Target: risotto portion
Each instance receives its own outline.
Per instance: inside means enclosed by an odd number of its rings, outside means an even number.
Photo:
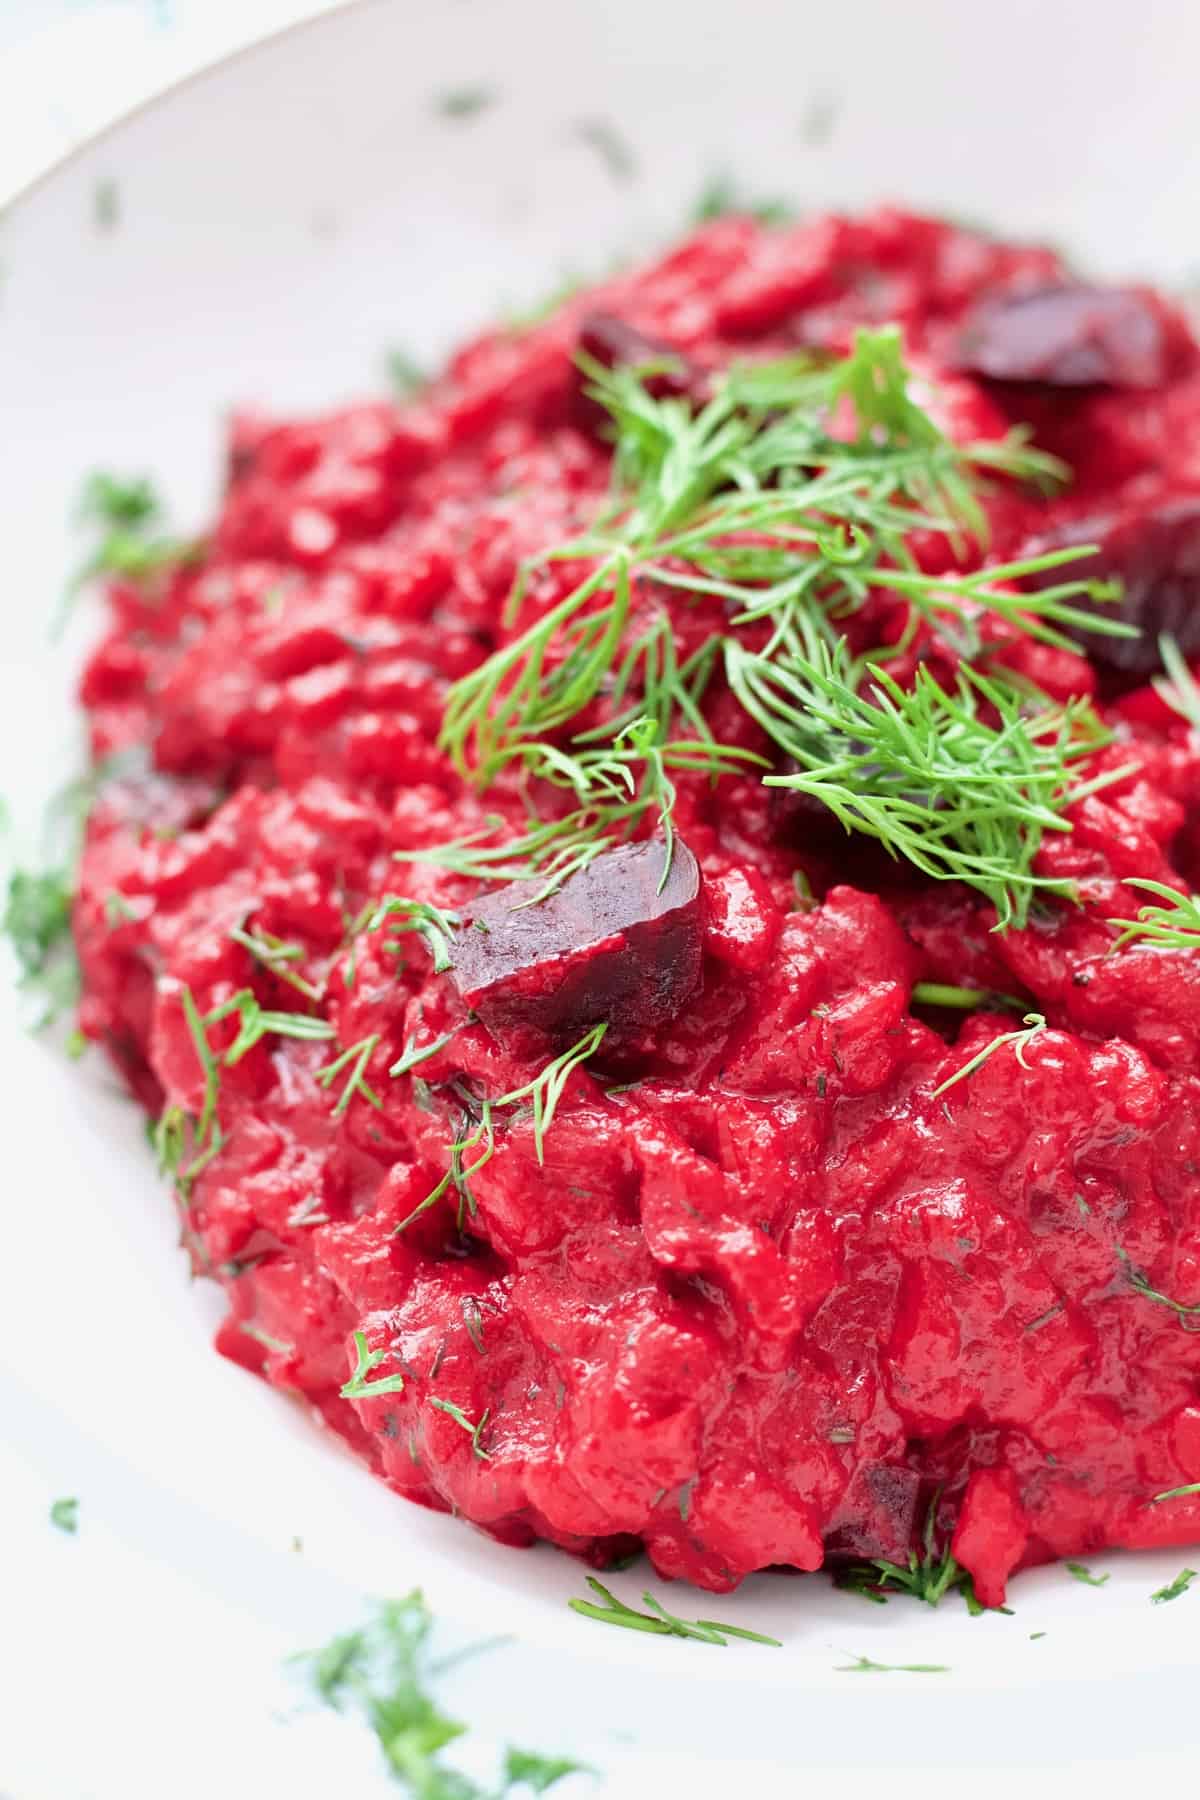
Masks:
[[[1020,1566],[1111,1546],[1200,1540],[1200,917],[1190,899],[1200,844],[1200,691],[1200,356],[1181,314],[1149,290],[1084,285],[1055,256],[887,210],[770,229],[745,216],[708,223],[655,263],[575,294],[537,325],[485,333],[412,394],[302,420],[234,419],[220,515],[191,555],[110,581],[107,630],[82,680],[99,780],[74,905],[85,1035],[105,1045],[150,1113],[194,1267],[226,1290],[220,1350],[307,1403],[399,1494],[522,1546],[546,1538],[602,1566],[643,1545],[657,1572],[721,1591],[765,1565],[869,1571],[917,1552],[987,1606]]]

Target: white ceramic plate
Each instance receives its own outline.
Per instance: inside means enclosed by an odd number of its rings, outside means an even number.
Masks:
[[[1193,207],[1200,169],[1193,96],[1200,16],[1189,0],[1146,0],[1136,12],[1041,0],[1008,0],[1001,17],[946,0],[818,8],[755,0],[727,6],[620,0],[447,0],[439,7],[388,0],[336,12],[188,83],[75,155],[16,204],[0,225],[4,647],[0,681],[1,782],[26,829],[75,754],[68,690],[73,646],[49,647],[46,629],[74,551],[64,522],[82,473],[95,465],[154,471],[185,522],[202,518],[215,486],[221,417],[234,400],[313,408],[375,385],[388,344],[430,357],[503,306],[670,233],[713,172],[730,170],[748,190],[851,205],[890,196],[1063,242],[1101,269],[1189,278],[1198,263]],[[470,1634],[502,1628],[520,1641],[480,1679],[472,1704],[522,1737],[592,1746],[618,1723],[651,1749],[896,1770],[1003,1762],[1078,1762],[1103,1719],[1103,1751],[1115,1759],[1196,1742],[1192,1690],[1200,1597],[1152,1608],[1148,1594],[1178,1570],[1182,1557],[1111,1558],[1108,1587],[1094,1591],[1051,1569],[1016,1581],[1014,1618],[865,1604],[814,1579],[756,1578],[717,1611],[786,1639],[785,1651],[706,1648],[605,1630],[567,1612],[583,1576],[566,1557],[511,1552],[392,1497],[270,1391],[210,1352],[215,1296],[189,1284],[136,1116],[96,1057],[73,1068],[7,1018],[2,1027],[6,1205],[0,1271],[6,1418],[32,1459],[65,1442],[127,1524],[232,1606],[287,1607],[278,1554],[299,1534],[307,1568],[370,1593],[423,1583],[438,1611]],[[854,1678],[837,1670],[849,1653],[952,1665],[947,1675]],[[488,89],[493,103],[469,120],[448,120],[437,97],[465,87]],[[629,158],[598,152],[596,122],[612,129]],[[117,224],[103,225],[96,194],[117,195]]]

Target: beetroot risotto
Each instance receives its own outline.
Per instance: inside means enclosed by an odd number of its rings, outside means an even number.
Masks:
[[[643,1545],[656,1571],[719,1591],[772,1564],[997,1606],[1015,1569],[1079,1552],[1200,1540],[1200,831],[1200,353],[1179,311],[1147,289],[1082,285],[1055,256],[889,211],[770,229],[742,216],[707,223],[658,262],[574,295],[537,325],[485,333],[411,395],[294,422],[236,418],[221,512],[207,537],[176,558],[137,534],[150,505],[109,483],[109,626],[81,684],[98,775],[73,907],[85,1036],[105,1045],[150,1113],[193,1265],[225,1288],[220,1351],[306,1403],[400,1494],[521,1546],[546,1538],[602,1567]]]

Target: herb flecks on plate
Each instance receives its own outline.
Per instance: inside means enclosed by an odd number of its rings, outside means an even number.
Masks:
[[[438,1677],[453,1659],[435,1660],[430,1647],[433,1619],[419,1590],[401,1600],[384,1602],[368,1626],[336,1637],[320,1649],[291,1659],[305,1668],[314,1697],[337,1712],[358,1715],[374,1734],[388,1770],[416,1800],[506,1800],[518,1790],[543,1795],[570,1774],[586,1771],[586,1765],[566,1757],[549,1757],[513,1747],[506,1752],[501,1787],[482,1787],[447,1762],[443,1754],[469,1728],[443,1711],[433,1692]]]
[[[49,1510],[50,1523],[65,1534],[76,1535],[78,1530],[78,1519],[79,1499],[74,1497],[65,1497],[54,1500]]]
[[[950,1672],[949,1665],[925,1663],[895,1664],[884,1664],[864,1655],[855,1655],[854,1660],[850,1663],[837,1666],[837,1672],[891,1672],[925,1674]]]
[[[1153,1604],[1163,1604],[1174,1600],[1186,1593],[1197,1578],[1197,1571],[1185,1567],[1167,1584],[1155,1591],[1150,1597]]]
[[[1111,1578],[1110,1572],[1097,1576],[1087,1566],[1075,1561],[1069,1561],[1064,1564],[1067,1573],[1074,1579],[1082,1584],[1097,1588],[1105,1586]]]
[[[572,1610],[588,1619],[653,1635],[680,1637],[726,1648],[730,1638],[773,1647],[782,1647],[780,1641],[758,1632],[712,1620],[686,1620],[668,1612],[652,1594],[646,1592],[641,1596],[646,1612],[633,1609],[620,1600],[596,1578],[588,1576],[587,1585],[597,1597],[596,1602],[573,1598],[567,1602]]]

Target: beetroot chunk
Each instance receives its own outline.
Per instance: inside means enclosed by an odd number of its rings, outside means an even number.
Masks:
[[[995,380],[1029,382],[1069,387],[1089,386],[1142,387],[1158,385],[1166,375],[1166,343],[1161,319],[1148,298],[1132,290],[1073,284],[999,295],[984,300],[969,314],[958,343],[958,363],[966,370]]]
[[[1049,570],[1031,580],[1031,586],[1051,585],[1069,576],[1121,581],[1123,592],[1118,602],[1096,607],[1099,613],[1137,626],[1140,637],[1122,638],[1079,632],[1081,646],[1093,661],[1122,676],[1144,680],[1160,668],[1158,637],[1165,632],[1174,636],[1187,659],[1200,655],[1200,496],[1179,497],[1154,507],[1093,516],[1035,540],[1025,548],[1030,555],[1073,544],[1097,544],[1098,552],[1069,567]]]
[[[476,900],[455,943],[453,979],[462,997],[504,1047],[521,1055],[573,1044],[592,1024],[607,1021],[606,1050],[644,1035],[672,1019],[693,995],[699,983],[701,951],[700,870],[690,850],[676,839],[665,883],[659,891],[667,855],[663,838],[609,849],[540,904],[528,906],[529,883],[517,882]]]

